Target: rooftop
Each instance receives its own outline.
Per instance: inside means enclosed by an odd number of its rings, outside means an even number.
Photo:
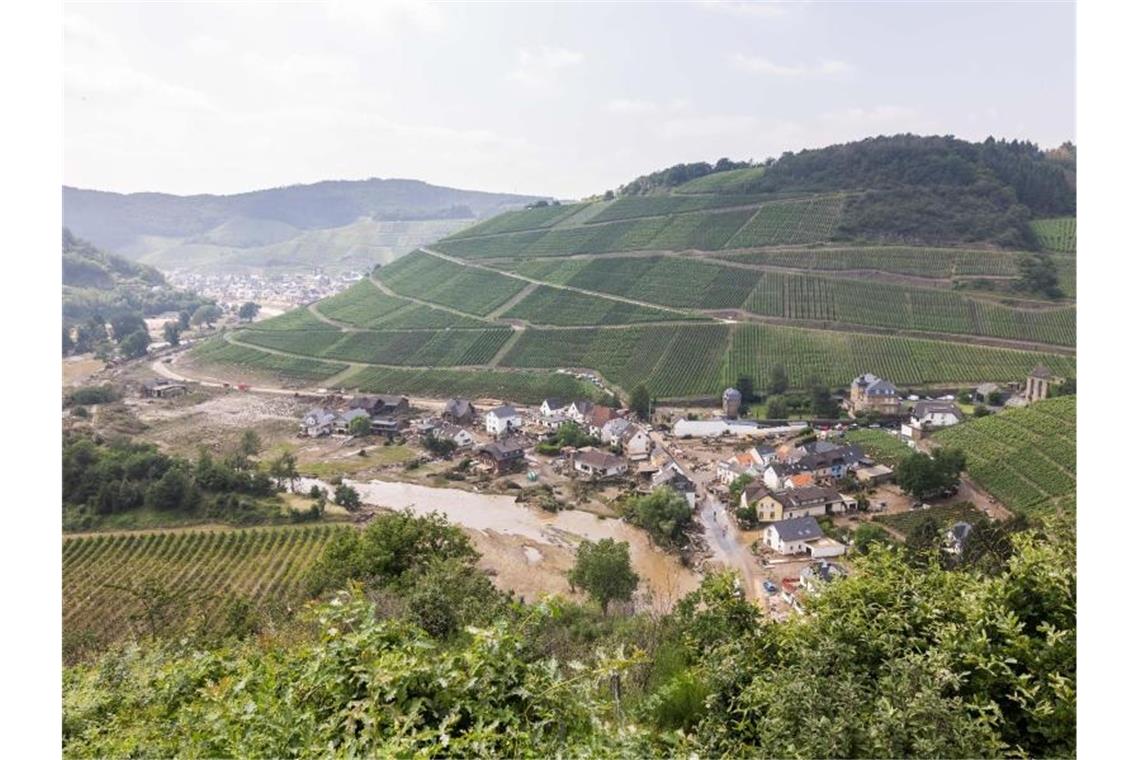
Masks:
[[[823,536],[822,530],[814,517],[809,516],[775,522],[768,527],[774,530],[779,538],[784,541],[805,541],[818,539]]]

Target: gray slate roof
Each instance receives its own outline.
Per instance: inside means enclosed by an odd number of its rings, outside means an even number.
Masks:
[[[780,539],[784,541],[803,541],[819,539],[823,536],[822,530],[814,517],[809,516],[774,522],[770,527],[775,530]]]
[[[514,407],[510,405],[505,405],[491,410],[487,413],[500,419],[504,419],[518,416],[518,413]]]

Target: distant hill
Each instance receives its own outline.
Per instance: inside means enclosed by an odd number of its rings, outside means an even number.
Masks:
[[[63,314],[66,323],[83,321],[96,314],[108,320],[127,313],[139,313],[145,316],[153,316],[164,312],[193,308],[204,301],[197,295],[170,287],[161,272],[154,268],[99,250],[88,242],[74,236],[68,228],[64,228],[62,236]]]
[[[375,392],[452,392],[457,385],[495,396],[510,373],[526,372],[532,391],[550,371],[589,369],[626,393],[643,383],[659,399],[716,397],[743,378],[760,389],[779,364],[793,389],[809,389],[815,380],[839,388],[869,370],[901,386],[967,387],[986,381],[1017,381],[1040,362],[1067,378],[1075,371],[1075,219],[1058,215],[1072,202],[1069,171],[1027,144],[900,136],[793,154],[761,166],[688,164],[645,175],[604,199],[511,211],[475,224],[373,271],[369,279],[315,305],[246,328],[202,360],[278,372],[286,356],[304,371],[315,361],[359,364],[358,371],[338,380],[346,387]]]
[[[434,186],[417,180],[371,179],[360,181],[330,181],[227,195],[180,196],[160,193],[124,194],[63,187],[64,224],[79,236],[104,249],[164,268],[232,268],[303,265],[362,266],[389,261],[418,245],[462,229],[474,221],[534,201],[539,197],[463,190]]]

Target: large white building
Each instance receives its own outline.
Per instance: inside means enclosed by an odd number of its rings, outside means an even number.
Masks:
[[[514,429],[522,428],[522,418],[514,407],[509,405],[505,405],[488,411],[485,415],[485,428],[487,433],[497,436],[505,434]]]

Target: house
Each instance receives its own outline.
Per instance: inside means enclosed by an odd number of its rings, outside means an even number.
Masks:
[[[739,506],[743,509],[756,509],[757,502],[771,493],[762,482],[754,481],[744,486],[741,493],[740,502]]]
[[[755,478],[761,475],[761,470],[751,451],[737,453],[728,459],[717,463],[717,479],[725,485],[729,485],[742,475],[748,475]]]
[[[1048,397],[1049,386],[1055,382],[1055,376],[1048,368],[1039,363],[1031,372],[1027,379],[1024,395],[1027,401],[1031,403]]]
[[[408,413],[409,409],[409,403],[407,397],[380,394],[382,395],[364,395],[353,398],[349,405],[351,409],[364,409],[371,417],[384,416],[395,416]]]
[[[348,434],[353,420],[362,418],[369,421],[369,429],[371,429],[371,419],[369,415],[365,410],[358,408],[352,408],[337,417],[334,423],[334,432],[341,434]]]
[[[371,423],[371,430],[374,435],[386,435],[390,440],[396,436],[400,429],[400,421],[393,417],[373,417]]]
[[[443,440],[450,440],[455,444],[457,449],[464,449],[473,445],[474,441],[473,435],[467,430],[453,423],[444,423],[437,428],[433,433],[436,438]]]
[[[620,445],[622,436],[626,430],[630,428],[633,424],[627,419],[619,417],[610,420],[604,424],[598,436],[604,444],[611,445],[617,444]]]
[[[893,471],[889,466],[879,464],[868,467],[862,467],[855,471],[855,478],[859,483],[867,485],[877,485],[888,482],[893,478]]]
[[[575,472],[582,474],[592,479],[600,479],[620,476],[625,474],[628,470],[628,465],[623,458],[592,447],[588,447],[574,452],[571,457],[572,465]]]
[[[563,414],[559,412],[548,416],[540,416],[537,421],[538,425],[543,428],[550,431],[557,431],[564,423],[573,422]]]
[[[508,438],[502,441],[493,442],[480,447],[477,451],[481,459],[493,469],[496,474],[501,474],[513,470],[523,462],[525,454],[525,442],[516,438]]]
[[[496,436],[507,434],[512,430],[520,428],[522,424],[521,416],[513,406],[505,405],[488,411],[485,415],[485,431]]]
[[[594,403],[584,400],[575,400],[568,405],[565,409],[565,415],[570,419],[581,425],[586,423],[588,416],[594,408]]]
[[[866,373],[853,380],[851,384],[849,404],[851,411],[856,413],[863,412],[875,412],[885,415],[898,415],[901,403],[897,388],[893,384],[870,373]]]
[[[900,431],[902,437],[915,441],[920,440],[929,431],[953,425],[963,421],[964,416],[958,406],[952,402],[940,401],[919,401],[914,406],[909,420],[901,426]]]
[[[555,397],[551,397],[543,400],[540,410],[542,417],[550,417],[556,415],[564,415],[566,411],[568,404],[565,400]]]
[[[730,387],[725,389],[722,395],[722,408],[724,416],[729,419],[735,419],[739,417],[742,399],[742,395],[739,390]]]
[[[960,521],[953,524],[946,532],[944,543],[944,551],[956,556],[961,555],[963,549],[968,536],[972,530],[972,524]]]
[[[849,511],[854,501],[846,498],[833,489],[814,486],[769,492],[756,498],[747,505],[755,508],[758,520],[765,522],[779,521],[808,516],[821,516],[827,514],[842,514]]]
[[[683,473],[675,461],[653,474],[649,485],[654,489],[662,486],[671,488],[685,498],[691,509],[696,507],[696,484]]]
[[[814,563],[802,569],[799,576],[800,587],[810,592],[816,592],[820,590],[827,584],[845,577],[847,573],[838,565],[824,560],[818,563]]]
[[[618,418],[617,412],[613,409],[609,407],[601,405],[595,405],[590,411],[586,418],[585,426],[591,436],[600,438],[604,426],[609,422]]]
[[[771,461],[763,471],[762,478],[765,485],[773,491],[810,485],[814,480],[810,473],[804,473],[798,465],[775,461]],[[805,478],[799,478],[799,483],[792,480],[798,475],[805,475],[808,482],[804,483]]]
[[[802,517],[775,522],[766,527],[763,536],[765,545],[782,555],[798,554],[807,552],[809,543],[824,537],[823,533],[817,521],[812,517]]]
[[[806,472],[817,478],[827,477],[840,478],[846,476],[849,470],[857,467],[863,456],[862,450],[855,446],[831,447],[827,450],[809,453],[799,457],[795,465],[802,472]]]
[[[454,424],[465,425],[471,424],[474,420],[477,411],[468,399],[451,398],[447,401],[441,416],[446,421]]]
[[[332,434],[337,415],[328,409],[320,408],[311,409],[302,419],[300,425],[300,434],[311,437],[317,437]]]
[[[141,390],[141,396],[149,398],[169,398],[184,395],[190,391],[185,384],[174,383],[167,379],[163,378],[149,380],[143,383]]]
[[[642,427],[632,425],[622,434],[621,441],[622,452],[633,461],[645,460],[649,455],[653,447],[653,443],[648,433]]]

